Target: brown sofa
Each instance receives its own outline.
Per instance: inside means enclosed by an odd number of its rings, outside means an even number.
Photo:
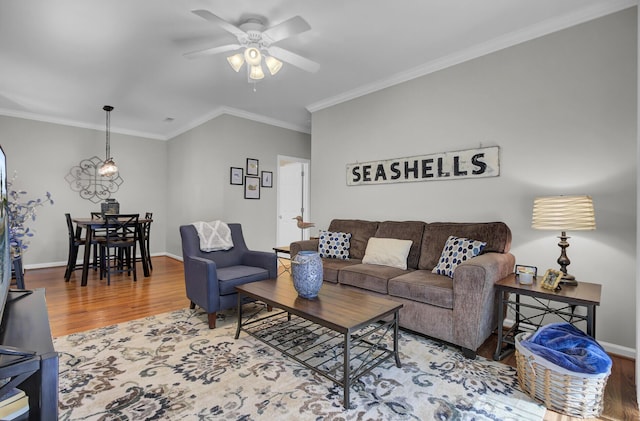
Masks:
[[[427,223],[419,221],[386,221],[382,222],[359,220],[334,219],[326,231],[351,233],[349,259],[323,258],[324,281],[364,290],[374,295],[385,296],[404,305],[400,312],[400,326],[407,329],[460,346],[465,356],[475,358],[476,352],[497,326],[497,303],[494,283],[514,271],[515,257],[509,252],[511,241],[511,232],[507,225],[501,222],[479,223]],[[413,240],[407,258],[407,269],[362,263],[370,237]],[[444,245],[450,235],[482,241],[487,243],[481,254],[458,265],[455,269],[453,278],[432,273],[432,269],[438,264]],[[292,242],[290,247],[292,259],[300,250],[318,250],[318,239]]]

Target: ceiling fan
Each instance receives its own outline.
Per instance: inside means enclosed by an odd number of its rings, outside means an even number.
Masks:
[[[269,28],[265,28],[263,21],[258,18],[250,18],[236,26],[208,11],[199,9],[191,12],[207,20],[216,24],[237,38],[237,43],[225,45],[189,52],[183,55],[188,58],[197,58],[242,49],[243,51],[226,58],[234,71],[239,72],[245,62],[247,63],[248,78],[254,81],[264,78],[264,72],[262,66],[263,60],[271,75],[276,74],[282,66],[283,61],[308,72],[315,73],[319,68],[319,64],[313,61],[273,44],[290,37],[307,31],[311,29],[310,25],[300,16],[296,16]]]

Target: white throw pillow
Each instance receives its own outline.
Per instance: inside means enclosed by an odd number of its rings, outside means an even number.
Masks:
[[[383,238],[371,237],[368,241],[364,257],[362,263],[382,265],[404,269],[407,270],[407,258],[412,244],[412,240],[404,240],[388,238]]]

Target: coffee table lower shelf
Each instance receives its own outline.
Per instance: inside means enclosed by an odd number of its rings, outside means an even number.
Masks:
[[[344,393],[344,408],[349,408],[349,391],[352,384],[359,378],[392,357],[397,367],[401,366],[397,350],[397,310],[391,320],[376,322],[350,333],[341,333],[285,311],[275,311],[274,313],[258,318],[254,316],[237,325],[236,340],[242,330],[297,362],[343,387]]]

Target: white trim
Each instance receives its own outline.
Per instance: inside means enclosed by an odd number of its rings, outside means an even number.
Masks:
[[[199,126],[211,120],[224,114],[230,115],[254,121],[303,133],[310,134],[310,128],[290,123],[242,110],[231,107],[221,106],[207,114],[196,119],[179,129],[167,135],[167,139],[171,139]]]
[[[90,124],[72,120],[52,117],[34,113],[22,112],[0,108],[0,115],[38,121],[55,124],[96,130],[104,131],[105,127],[104,125]],[[169,140],[165,137],[157,134],[141,132],[110,126],[110,132],[139,137],[161,140]]]
[[[636,359],[636,351],[635,349],[607,342],[601,341],[597,341],[604,349],[607,353],[631,359]],[[511,327],[516,322],[512,319],[506,318],[504,320],[504,326]],[[527,325],[533,329],[535,329],[535,326]]]
[[[389,77],[311,104],[306,109],[312,113],[410,80],[489,54],[533,39],[577,25],[637,5],[638,0],[616,0],[607,2],[601,2],[567,15],[546,20],[538,24],[527,27],[437,59],[414,68],[403,71]]]

